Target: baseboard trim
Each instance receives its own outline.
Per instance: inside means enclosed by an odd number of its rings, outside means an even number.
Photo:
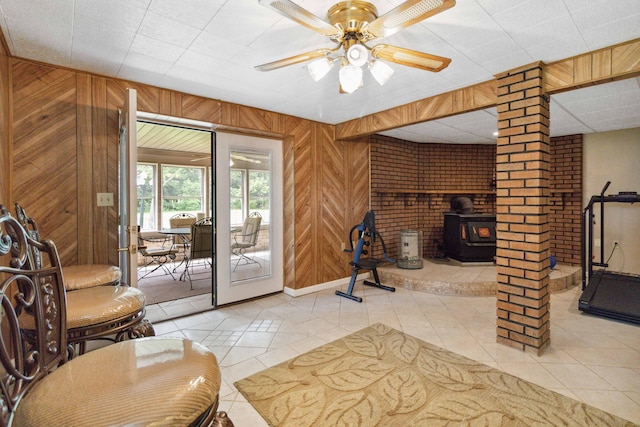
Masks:
[[[293,297],[297,297],[333,288],[350,282],[350,277],[346,277],[332,281],[314,285],[306,287],[299,289],[295,289],[284,286],[284,293],[288,295]],[[367,273],[362,273],[357,276],[357,280],[362,280],[367,278],[371,275],[368,271]]]

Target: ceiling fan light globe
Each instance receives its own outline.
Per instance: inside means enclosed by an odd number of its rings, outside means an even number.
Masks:
[[[371,61],[369,64],[369,69],[374,78],[381,86],[385,84],[390,78],[393,75],[394,71],[389,65],[381,61]]]
[[[341,66],[339,73],[339,79],[340,85],[343,91],[347,93],[352,93],[362,86],[363,82],[362,69],[356,66],[355,66],[349,64]]]
[[[312,62],[308,64],[308,70],[313,80],[317,82],[325,76],[331,69],[333,65],[333,61],[328,58],[322,58]]]
[[[347,54],[347,58],[350,64],[356,67],[360,67],[367,63],[368,59],[368,54],[367,50],[363,45],[359,44],[355,44],[348,48]]]

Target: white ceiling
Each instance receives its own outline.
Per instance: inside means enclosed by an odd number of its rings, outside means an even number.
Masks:
[[[386,43],[452,58],[452,65],[438,74],[392,64],[395,74],[385,86],[380,86],[365,72],[365,87],[352,94],[338,94],[337,69],[319,82],[314,82],[302,64],[268,72],[255,71],[253,66],[334,44],[327,39],[260,5],[257,0],[0,0],[0,25],[12,55],[62,66],[120,78],[334,124],[490,79],[496,74],[538,60],[550,62],[640,37],[640,0],[458,0],[454,7],[382,40]],[[640,80],[630,80],[554,95],[551,102],[551,133],[557,135],[640,127]],[[386,132],[390,136],[419,142],[495,143],[496,113],[495,109],[466,114]],[[298,0],[299,4],[322,18],[335,0]],[[399,4],[403,0],[372,0],[381,15]]]

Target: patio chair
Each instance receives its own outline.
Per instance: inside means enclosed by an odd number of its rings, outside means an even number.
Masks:
[[[213,234],[212,219],[208,217],[200,220],[191,225],[191,233],[192,239],[189,252],[186,257],[185,269],[181,276],[181,281],[185,276],[189,278],[190,285],[190,289],[193,289],[191,273],[188,268],[193,268],[193,262],[198,259],[205,259],[211,266],[211,259],[213,256]]]
[[[180,228],[190,228],[192,224],[196,222],[196,216],[188,213],[181,213],[173,215],[169,220],[170,226],[171,229]],[[191,239],[191,235],[173,235],[173,248],[176,249],[182,248],[185,255],[188,251],[188,247],[190,243]]]
[[[2,366],[0,374],[2,406],[0,425],[6,426],[135,425],[206,425],[233,426],[225,413],[217,413],[221,377],[216,358],[212,352],[201,344],[186,339],[152,337],[126,341],[93,350],[69,361],[67,350],[67,301],[63,275],[57,250],[53,241],[34,239],[6,209],[0,206],[0,304],[0,362]]]
[[[256,246],[261,225],[262,216],[257,212],[253,212],[244,221],[242,229],[233,235],[234,243],[231,244],[231,251],[233,255],[237,256],[236,262],[233,270],[234,272],[239,265],[245,265],[254,263],[260,266],[262,265],[252,257],[247,256],[246,252],[247,250]]]
[[[170,262],[175,261],[178,251],[171,242],[173,237],[151,232],[138,232],[138,251],[144,260],[144,264],[138,270],[145,270],[144,274],[137,279],[142,280],[158,270],[161,269],[175,280],[172,271],[166,264]],[[152,267],[150,271],[147,270]]]

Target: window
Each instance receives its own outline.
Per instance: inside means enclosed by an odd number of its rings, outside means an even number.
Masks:
[[[251,212],[258,211],[267,224],[269,221],[269,216],[270,208],[269,204],[270,198],[270,172],[267,170],[249,170],[249,177],[248,185],[249,189],[249,211]]]
[[[170,227],[169,218],[175,214],[184,212],[196,215],[201,212],[211,212],[205,207],[205,202],[208,198],[204,192],[207,168],[201,167],[179,166],[147,163],[137,163],[137,221],[142,231],[156,230]],[[211,186],[212,177],[208,176],[208,181]],[[159,199],[163,203],[158,203]],[[161,222],[157,218],[162,218]]]
[[[138,163],[137,168],[137,202],[138,224],[142,230],[153,230],[157,228],[156,219],[157,204],[156,199],[156,191],[157,169],[155,164],[148,164]]]
[[[162,224],[163,228],[169,227],[169,218],[177,213],[191,213],[195,215],[199,212],[204,212],[204,168],[200,167],[172,166],[163,165],[161,169],[162,201]]]
[[[246,215],[245,212],[245,185],[244,183],[245,171],[238,169],[230,169],[230,221],[231,225],[238,225],[242,224]]]
[[[250,151],[232,151],[231,156],[230,183],[230,222],[232,226],[239,226],[243,224],[245,218],[255,211],[261,214],[263,224],[269,224],[270,206],[271,178],[269,169],[270,165],[269,155],[263,153]]]

